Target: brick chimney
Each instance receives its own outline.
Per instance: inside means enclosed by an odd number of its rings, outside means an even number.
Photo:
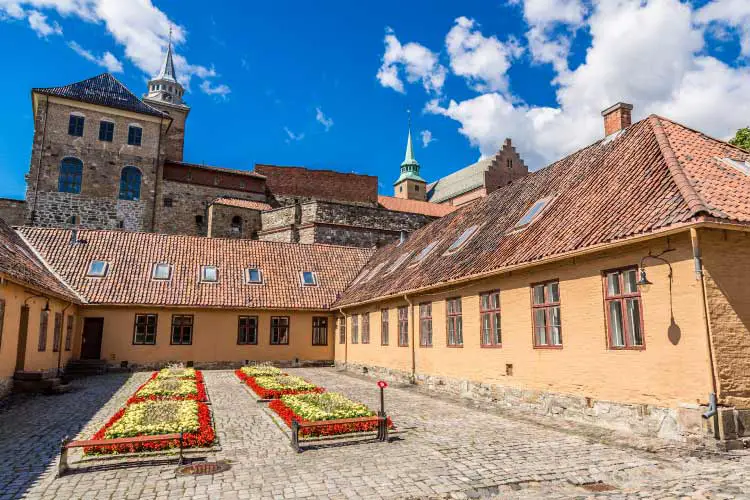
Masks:
[[[624,102],[620,102],[606,109],[601,113],[604,119],[605,136],[608,136],[632,125],[631,112],[633,105]]]

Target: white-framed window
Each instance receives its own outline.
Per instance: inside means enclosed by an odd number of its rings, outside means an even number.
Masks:
[[[516,224],[515,227],[517,229],[525,227],[532,223],[544,210],[552,200],[554,198],[552,196],[548,196],[537,201],[530,207]]]
[[[172,266],[167,263],[162,262],[154,264],[152,274],[152,278],[156,280],[161,280],[165,281],[171,279],[172,270]]]
[[[218,269],[216,266],[212,266],[201,266],[201,281],[211,283],[218,282]]]
[[[309,271],[301,271],[301,277],[303,286],[317,286],[317,277],[315,272]]]
[[[245,270],[245,279],[246,283],[251,284],[260,284],[263,282],[263,278],[262,271],[257,268],[249,268]]]
[[[107,274],[109,266],[108,262],[100,260],[94,260],[90,262],[87,272],[87,276],[92,277],[105,277]]]

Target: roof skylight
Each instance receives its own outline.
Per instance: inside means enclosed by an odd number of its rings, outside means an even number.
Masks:
[[[214,282],[218,282],[218,268],[215,266],[201,266],[201,281],[210,283]]]
[[[87,272],[87,276],[94,277],[103,277],[107,275],[109,264],[108,262],[99,260],[93,260],[89,265]]]
[[[245,279],[246,283],[251,284],[257,284],[262,283],[263,279],[261,270],[257,268],[249,268],[245,270]]]
[[[445,253],[450,253],[454,252],[458,250],[465,245],[468,240],[476,233],[479,228],[479,225],[473,225],[466,229],[451,245]]]
[[[421,250],[413,259],[412,264],[417,264],[424,260],[434,249],[437,245],[438,241],[433,241]]]
[[[171,273],[172,267],[167,263],[156,263],[153,268],[152,274],[152,278],[156,280],[169,280],[171,277]]]
[[[722,161],[730,166],[743,173],[747,176],[750,176],[750,161],[735,160],[728,158],[723,158]]]
[[[524,227],[528,225],[535,220],[546,207],[553,197],[545,197],[535,202],[526,212],[520,220],[516,223],[515,227],[516,229]]]
[[[301,275],[302,281],[303,286],[317,286],[317,278],[315,273],[311,271],[302,271]]]
[[[387,273],[390,273],[394,271],[400,267],[412,254],[412,252],[407,252],[403,254],[388,268]]]

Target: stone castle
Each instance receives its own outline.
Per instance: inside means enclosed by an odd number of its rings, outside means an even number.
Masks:
[[[34,136],[25,200],[0,199],[0,217],[13,225],[121,230],[306,243],[324,243],[365,247],[380,246],[416,229],[528,173],[527,168],[508,140],[495,157],[486,159],[429,184],[420,175],[420,165],[415,159],[409,130],[405,158],[392,196],[379,196],[377,177],[303,168],[257,165],[250,171],[183,162],[185,129],[190,107],[183,101],[184,89],[177,79],[170,43],[159,74],[149,81],[147,93],[140,99],[109,73],[64,86],[32,89]]]

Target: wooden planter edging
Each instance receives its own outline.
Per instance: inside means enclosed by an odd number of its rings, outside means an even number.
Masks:
[[[351,424],[376,422],[378,423],[376,440],[383,442],[388,442],[388,420],[386,415],[379,415],[381,416],[363,417],[333,420],[325,420],[313,422],[306,422],[300,423],[296,418],[292,419],[291,434],[291,446],[298,453],[302,451],[300,447],[300,430],[343,424],[341,425]],[[330,437],[336,438],[345,437],[348,434],[341,434]],[[356,434],[370,434],[365,432]]]

